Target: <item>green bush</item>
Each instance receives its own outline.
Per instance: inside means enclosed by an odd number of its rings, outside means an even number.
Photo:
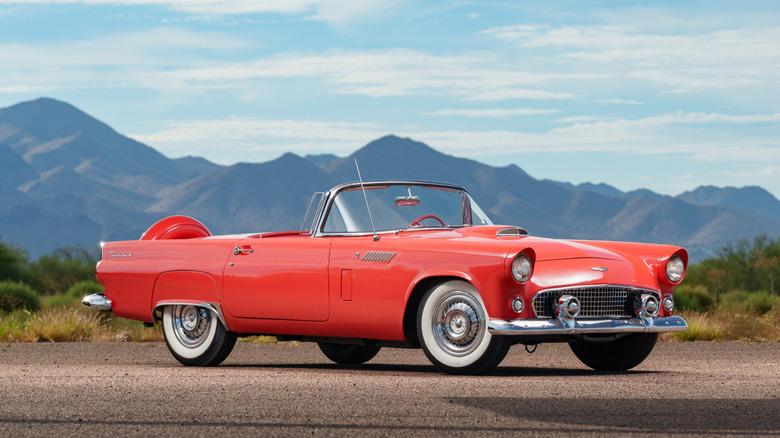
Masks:
[[[80,300],[84,297],[92,294],[103,293],[104,289],[102,285],[93,280],[85,280],[76,283],[67,290],[66,295],[71,298],[76,298]]]
[[[29,284],[42,295],[59,295],[64,294],[75,284],[82,281],[94,280],[95,276],[94,272],[96,260],[89,251],[79,248],[66,247],[55,250],[52,254],[42,256],[35,262],[29,264]]]
[[[726,293],[721,296],[721,308],[734,312],[749,313],[754,313],[762,315],[767,313],[773,309],[773,296],[766,291],[749,292],[741,290],[734,290]]]
[[[28,285],[18,282],[4,281],[0,283],[0,309],[7,312],[19,309],[26,309],[32,311],[36,311],[40,306],[40,300],[37,295]]]
[[[676,288],[674,294],[675,305],[679,309],[700,312],[706,312],[715,302],[715,297],[707,291],[707,289],[703,286],[699,285],[689,286],[683,285]]]

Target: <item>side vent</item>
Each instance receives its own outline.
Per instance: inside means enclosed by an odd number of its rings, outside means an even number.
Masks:
[[[393,259],[397,252],[389,252],[367,251],[360,261],[368,262],[383,263],[389,263]]]

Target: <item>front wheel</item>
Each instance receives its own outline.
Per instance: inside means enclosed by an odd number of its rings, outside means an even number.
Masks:
[[[180,363],[190,366],[215,366],[225,360],[234,347],[237,337],[235,333],[227,331],[219,320],[214,311],[208,308],[192,305],[174,305],[165,307],[163,311],[163,332],[166,343],[171,353]]]
[[[339,364],[362,364],[374,358],[379,352],[381,347],[375,346],[352,345],[325,343],[317,343],[322,352],[331,360]]]
[[[602,343],[570,342],[570,347],[579,360],[589,367],[599,371],[625,371],[635,367],[645,360],[653,349],[658,337],[658,333],[633,333],[610,342]]]
[[[418,310],[417,329],[420,343],[426,355],[432,363],[440,369],[451,374],[481,374],[492,370],[504,359],[511,345],[511,339],[503,336],[493,336],[488,331],[488,317],[480,295],[470,283],[464,281],[457,280],[445,282],[434,287],[423,296]]]

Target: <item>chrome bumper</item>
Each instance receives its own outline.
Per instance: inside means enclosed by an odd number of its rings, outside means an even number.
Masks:
[[[568,335],[591,334],[642,333],[654,333],[683,331],[688,328],[687,323],[679,315],[669,317],[645,318],[603,319],[581,319],[565,320],[561,318],[555,319],[517,319],[513,320],[491,319],[488,325],[489,332],[494,335],[520,336],[525,335]]]
[[[83,298],[82,305],[86,308],[102,311],[112,311],[112,303],[110,299],[101,294],[93,294]]]

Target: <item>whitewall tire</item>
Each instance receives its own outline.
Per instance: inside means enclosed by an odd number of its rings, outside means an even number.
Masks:
[[[488,331],[488,316],[481,297],[471,283],[459,280],[454,280],[442,283],[432,288],[423,296],[418,311],[417,330],[420,343],[430,361],[440,369],[451,374],[482,374],[495,368],[506,355],[511,345],[511,339],[504,337],[491,335]]]
[[[235,334],[226,330],[213,310],[206,307],[191,305],[171,305],[163,308],[163,332],[167,346],[175,358],[184,365],[201,366],[210,366],[217,365],[225,359],[233,349],[237,338]]]

